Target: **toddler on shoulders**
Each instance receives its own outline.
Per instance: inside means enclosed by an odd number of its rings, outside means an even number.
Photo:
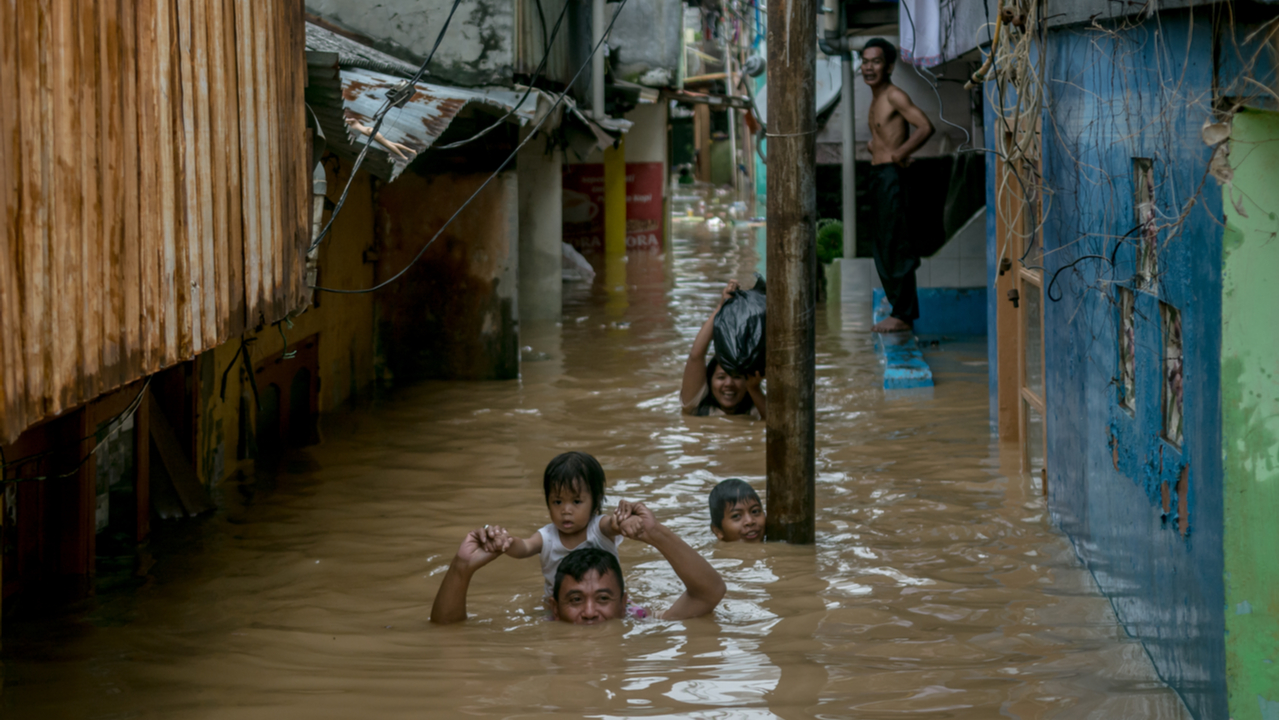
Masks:
[[[580,547],[597,548],[618,557],[617,545],[622,541],[619,524],[631,514],[631,504],[622,500],[614,513],[601,514],[605,493],[605,474],[599,462],[589,454],[573,451],[561,454],[550,461],[544,473],[544,495],[551,522],[527,538],[512,538],[504,528],[486,526],[484,548],[490,552],[502,552],[514,558],[540,557],[545,583],[545,595],[550,598],[560,562],[572,551]]]

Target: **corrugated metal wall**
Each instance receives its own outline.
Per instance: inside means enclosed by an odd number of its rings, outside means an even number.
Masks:
[[[309,181],[303,93],[306,75],[302,0],[0,0],[0,92],[6,93],[0,123],[0,442],[10,441],[31,424],[164,367],[186,360],[264,321],[272,322],[305,303],[304,267]]]
[[[515,39],[515,63],[512,72],[532,76],[549,47],[545,40],[550,39],[548,61],[542,76],[555,83],[567,83],[578,69],[571,66],[571,37],[573,37],[571,18],[567,16],[553,39],[550,36],[557,19],[568,0],[516,0]],[[543,34],[543,19],[547,35]],[[589,24],[589,10],[585,12]]]

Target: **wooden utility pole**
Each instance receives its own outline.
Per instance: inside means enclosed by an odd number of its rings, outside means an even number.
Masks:
[[[768,395],[767,432],[767,540],[812,544],[815,539],[815,369],[814,330],[816,291],[815,212],[815,131],[816,127],[815,74],[818,5],[814,0],[792,0],[768,3],[767,212],[767,361]]]

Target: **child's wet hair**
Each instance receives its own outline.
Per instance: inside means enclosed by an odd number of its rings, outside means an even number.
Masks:
[[[581,547],[570,552],[560,563],[557,569],[551,597],[558,602],[563,578],[569,576],[579,583],[589,572],[594,571],[602,578],[611,571],[617,579],[620,594],[625,595],[625,586],[621,568],[618,559],[610,552],[592,547]]]
[[[708,501],[712,528],[717,529],[722,529],[722,523],[726,510],[745,500],[750,499],[761,502],[757,493],[749,484],[739,478],[729,478],[717,484],[710,493]]]
[[[557,456],[549,462],[544,473],[544,497],[549,504],[551,494],[557,490],[571,491],[584,489],[590,492],[592,499],[592,515],[598,515],[605,499],[605,474],[599,462],[591,455],[575,451],[570,451]]]

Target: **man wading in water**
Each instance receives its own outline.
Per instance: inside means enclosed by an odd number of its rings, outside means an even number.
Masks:
[[[562,560],[557,570],[549,605],[554,620],[581,625],[589,625],[629,617],[641,619],[650,615],[646,609],[629,605],[620,566],[615,556],[598,548],[578,547]],[[672,606],[657,616],[666,620],[682,620],[711,613],[726,593],[724,581],[709,563],[678,536],[660,523],[642,503],[634,503],[629,517],[618,519],[622,535],[645,542],[659,550],[685,586],[685,591]],[[430,619],[434,624],[450,624],[466,620],[466,599],[471,579],[478,570],[501,556],[506,546],[492,552],[484,550],[491,537],[491,528],[486,526],[468,534],[446,572],[433,604]],[[504,542],[509,545],[512,539],[507,535]]]
[[[934,133],[931,122],[904,91],[892,84],[891,77],[898,50],[890,43],[878,37],[868,41],[862,52],[861,74],[874,95],[867,117],[872,139],[867,146],[871,156],[871,192],[877,207],[873,252],[876,266],[886,297],[892,306],[891,316],[871,327],[874,332],[885,333],[911,330],[913,321],[919,317],[915,272],[920,263],[907,236],[907,207],[900,179],[900,169],[910,165],[911,155]],[[908,123],[915,131],[908,134]]]

